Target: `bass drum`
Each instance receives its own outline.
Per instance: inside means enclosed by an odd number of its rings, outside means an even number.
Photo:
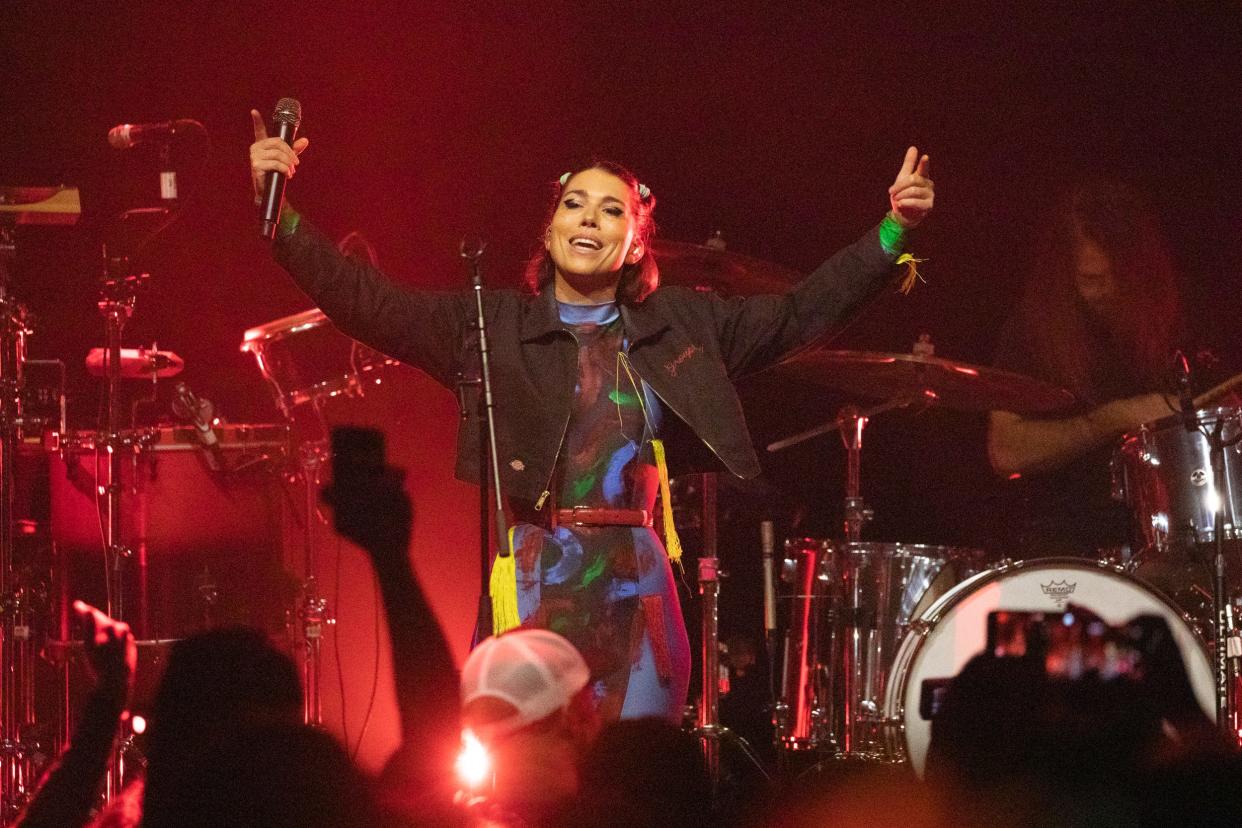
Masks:
[[[985,649],[987,615],[994,610],[1029,611],[1057,611],[1069,603],[1086,608],[1111,625],[1119,625],[1142,613],[1163,617],[1172,630],[1196,698],[1208,717],[1215,719],[1215,697],[1213,671],[1204,644],[1178,608],[1168,598],[1118,568],[1087,560],[1068,558],[1046,558],[1011,564],[980,573],[957,585],[929,607],[911,627],[898,652],[885,703],[885,714],[894,753],[903,749],[917,775],[923,777],[931,734],[931,722],[919,713],[924,681],[942,680],[956,676],[968,661]]]

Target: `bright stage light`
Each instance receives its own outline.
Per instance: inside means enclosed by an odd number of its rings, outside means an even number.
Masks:
[[[472,790],[477,788],[487,781],[491,774],[491,758],[486,749],[469,729],[462,731],[462,747],[455,764],[455,769],[459,779],[465,787]]]

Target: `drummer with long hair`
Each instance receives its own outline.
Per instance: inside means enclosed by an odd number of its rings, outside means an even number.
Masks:
[[[1021,536],[1017,541],[1023,555],[1094,554],[1121,546],[1129,541],[1129,516],[1123,504],[1113,499],[1109,458],[1118,438],[1141,424],[1162,420],[1177,410],[1172,357],[1187,338],[1182,326],[1182,302],[1173,258],[1153,207],[1136,189],[1113,180],[1079,182],[1065,189],[1047,213],[1017,310],[1001,332],[996,365],[1068,388],[1079,401],[1077,409],[1054,418],[1025,417],[998,410],[990,415],[988,447],[992,468],[1022,490]]]
[[[491,354],[501,486],[516,521],[508,542],[513,555],[497,562],[491,583],[499,630],[514,624],[552,629],[572,641],[590,667],[593,692],[602,718],[657,716],[678,723],[689,685],[690,651],[671,566],[679,556],[668,503],[667,473],[722,468],[744,478],[761,471],[732,381],[823,335],[890,283],[908,230],[920,223],[934,206],[927,158],[911,146],[888,193],[889,209],[878,224],[785,294],[730,299],[686,288],[659,286],[659,270],[651,251],[656,197],[651,187],[622,166],[596,160],[552,178],[550,209],[527,273],[528,291],[489,290],[483,294]],[[341,255],[326,237],[286,204],[274,248],[276,259],[343,332],[431,375],[449,388],[478,362],[469,329],[476,316],[471,292],[432,292],[399,286],[368,264]],[[290,146],[267,136],[261,116],[253,111],[255,139],[249,154],[256,192],[269,171],[294,172],[305,139]],[[478,483],[478,412],[459,433],[457,475]],[[662,491],[667,548],[653,529],[653,512]]]

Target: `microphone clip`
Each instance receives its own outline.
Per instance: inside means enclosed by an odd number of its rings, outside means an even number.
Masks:
[[[1197,412],[1193,397],[1191,377],[1191,371],[1188,359],[1182,351],[1178,350],[1174,353],[1173,364],[1177,385],[1177,392],[1179,412],[1184,429],[1188,432],[1197,431],[1199,425]]]

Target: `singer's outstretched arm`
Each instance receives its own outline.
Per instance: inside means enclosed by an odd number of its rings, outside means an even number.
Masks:
[[[453,386],[466,332],[474,320],[473,300],[467,293],[422,291],[400,286],[374,267],[342,254],[335,245],[286,203],[274,243],[275,257],[313,301],[344,333],[397,359],[420,368],[446,386]],[[268,136],[264,121],[258,110],[250,110],[255,139],[250,148],[250,167],[257,204],[262,197],[266,176],[275,171],[292,178],[297,172],[300,155],[309,145],[308,139],[300,136],[291,146],[279,138]]]

